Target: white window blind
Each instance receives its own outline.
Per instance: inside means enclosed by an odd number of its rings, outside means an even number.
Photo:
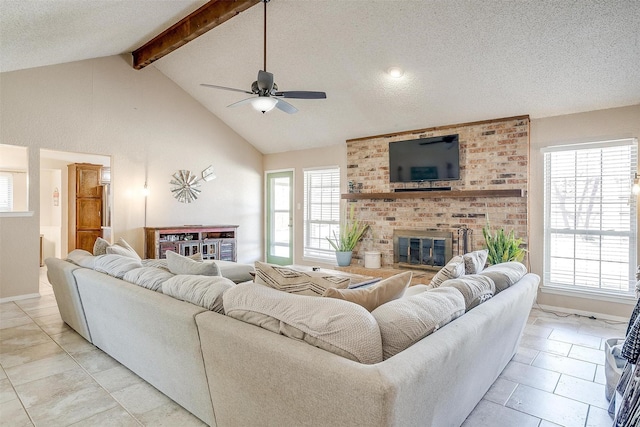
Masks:
[[[545,241],[544,268],[545,286],[570,288],[600,293],[629,293],[635,288],[636,250],[636,196],[632,194],[633,181],[637,167],[637,141],[632,139],[556,147],[545,150],[544,157],[545,176],[544,181],[545,197],[544,237]]]
[[[303,256],[307,258],[331,262],[335,261],[335,253],[326,238],[332,236],[334,231],[339,233],[340,211],[340,168],[325,168],[323,169],[310,169],[304,170],[304,245]]]
[[[12,174],[8,173],[0,173],[0,212],[8,212],[13,211],[13,178]]]

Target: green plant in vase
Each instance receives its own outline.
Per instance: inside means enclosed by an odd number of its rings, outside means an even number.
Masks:
[[[341,221],[339,234],[333,232],[333,237],[325,237],[336,252],[336,256],[339,266],[346,266],[350,265],[352,252],[356,245],[362,238],[364,234],[368,229],[370,225],[360,222],[355,216],[355,207],[352,205],[348,216]]]
[[[489,264],[493,265],[505,262],[514,261],[521,262],[524,258],[526,251],[522,246],[523,238],[516,238],[513,230],[507,233],[501,228],[492,233],[488,222],[482,230],[488,252],[488,256],[487,260]]]

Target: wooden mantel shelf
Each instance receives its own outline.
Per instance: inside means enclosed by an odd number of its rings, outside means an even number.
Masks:
[[[408,191],[398,192],[376,193],[352,193],[342,194],[340,198],[349,200],[372,199],[397,199],[454,198],[485,197],[525,197],[527,191],[520,189],[495,189],[493,190],[461,190],[439,191]]]

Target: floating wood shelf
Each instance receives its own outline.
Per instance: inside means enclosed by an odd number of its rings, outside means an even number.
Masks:
[[[440,191],[408,191],[380,193],[352,193],[342,194],[340,198],[349,200],[372,199],[415,199],[438,198],[461,198],[494,197],[525,197],[527,191],[520,189],[495,189],[493,190],[462,190]]]

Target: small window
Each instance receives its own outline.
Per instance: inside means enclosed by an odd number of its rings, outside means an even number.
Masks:
[[[304,170],[304,244],[303,257],[310,259],[327,262],[335,262],[335,253],[326,238],[332,236],[334,232],[339,234],[340,212],[340,171],[338,167],[333,168],[313,169]]]
[[[637,141],[632,139],[553,147],[544,150],[544,180],[545,196],[544,237],[545,243],[544,264],[544,286],[586,291],[591,293],[630,294],[635,286],[636,252],[636,196],[631,191],[637,169]]]
[[[0,172],[0,212],[9,212],[13,211],[13,179],[12,174],[4,172]]]

